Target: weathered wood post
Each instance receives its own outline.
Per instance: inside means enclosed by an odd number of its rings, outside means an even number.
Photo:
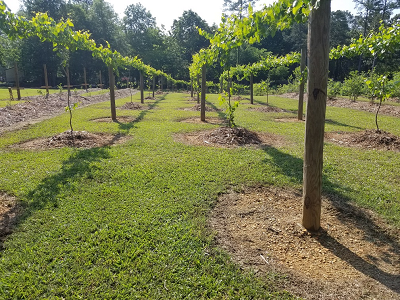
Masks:
[[[144,82],[143,73],[144,72],[140,71],[140,85],[141,99],[141,103],[144,103]]]
[[[193,79],[191,79],[191,98],[193,98],[194,94],[193,83]]]
[[[86,71],[86,67],[84,67],[84,82],[83,86],[84,86],[86,91],[88,91],[87,75]]]
[[[205,122],[205,108],[206,90],[206,66],[205,63],[202,67],[202,77],[201,94],[201,121]]]
[[[303,177],[303,213],[302,224],[306,229],[315,231],[320,229],[322,179],[323,157],[324,131],[327,91],[329,59],[329,43],[331,0],[321,0],[319,8],[312,11],[309,18],[308,25],[308,95],[305,136],[305,147]]]
[[[19,81],[19,75],[17,62],[15,62],[14,67],[15,77],[15,81],[17,92],[17,96],[18,100],[21,100],[20,86]]]
[[[49,96],[49,86],[48,77],[47,66],[45,63],[43,66],[44,70],[44,74],[45,84],[44,88],[46,88],[46,100]]]
[[[152,97],[155,98],[155,93],[156,79],[155,75],[153,75],[153,86]]]
[[[200,76],[201,75],[197,74],[197,103],[200,104]]]
[[[115,78],[114,71],[112,65],[110,65],[108,66],[109,72],[109,81],[110,95],[111,113],[111,117],[113,121],[117,121],[116,111],[115,96]]]
[[[302,76],[299,89],[299,94],[298,113],[298,120],[303,120],[303,111],[304,95],[304,91],[305,79],[303,78],[304,70],[305,72],[306,60],[306,49],[301,49],[301,61],[300,68]]]
[[[102,82],[102,73],[100,69],[99,74],[99,82],[98,87],[101,89],[103,89],[104,85]]]
[[[253,82],[253,75],[251,72],[250,77],[250,100],[251,104],[254,104],[254,97]]]

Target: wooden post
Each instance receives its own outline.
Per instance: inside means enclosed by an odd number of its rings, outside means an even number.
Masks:
[[[9,94],[10,100],[11,101],[15,100],[14,99],[13,94],[12,87],[8,87]]]
[[[223,92],[223,78],[221,75],[220,80],[220,94],[224,93]]]
[[[17,92],[17,99],[20,100],[21,100],[21,96],[20,89],[19,80],[18,67],[17,62],[15,62],[14,67],[15,76],[15,80]]]
[[[191,98],[193,98],[194,94],[193,83],[193,79],[191,79]]]
[[[88,88],[87,79],[86,67],[84,67],[84,86],[87,92]]]
[[[47,65],[45,64],[43,65],[44,69],[44,77],[45,81],[46,95],[46,99],[48,98],[49,94],[49,85],[48,80]]]
[[[140,85],[141,99],[141,103],[144,103],[144,80],[143,73],[144,72],[140,71]]]
[[[102,73],[100,69],[99,74],[99,82],[100,82],[98,86],[99,86],[99,88],[103,89],[104,85],[102,82]]]
[[[203,65],[202,68],[202,77],[201,94],[201,121],[205,122],[205,107],[206,89],[206,65]]]
[[[201,75],[197,74],[197,103],[200,104],[200,76]]]
[[[304,89],[305,81],[302,77],[300,84],[298,110],[298,120],[303,120],[303,113],[304,93]],[[301,62],[300,66],[301,74],[303,74],[306,64],[306,49],[301,49]]]
[[[321,208],[322,175],[323,161],[324,130],[327,92],[328,73],[329,61],[329,43],[331,0],[321,0],[319,8],[311,12],[309,17],[308,28],[308,96],[306,122],[304,163],[303,174],[303,213],[302,224],[308,230],[316,231],[320,228]]]
[[[254,104],[254,98],[253,83],[253,75],[251,72],[250,77],[250,100],[251,104]]]
[[[156,79],[155,74],[153,77],[153,89],[152,94],[153,96],[151,97],[155,98],[155,93]]]
[[[113,69],[113,68],[111,65],[107,68],[109,68],[109,82],[110,94],[111,112],[111,117],[113,121],[117,121],[116,111],[115,96],[115,77]]]
[[[159,82],[160,90],[162,93],[163,91],[163,77],[160,77],[159,81],[160,83]]]

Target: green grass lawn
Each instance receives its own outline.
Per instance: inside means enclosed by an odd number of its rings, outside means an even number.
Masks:
[[[250,105],[243,101],[237,110],[236,123],[251,130],[284,135],[291,144],[277,148],[257,148],[247,147],[227,149],[185,145],[174,141],[173,134],[215,128],[217,125],[176,122],[183,118],[199,116],[199,112],[184,111],[177,108],[194,106],[187,101],[188,94],[169,94],[163,99],[147,101],[153,109],[145,111],[116,110],[119,116],[136,116],[138,121],[127,124],[119,123],[95,123],[92,119],[110,116],[109,103],[101,103],[75,110],[73,119],[74,129],[95,132],[121,133],[132,136],[131,140],[122,145],[84,150],[67,148],[43,151],[10,150],[7,146],[14,143],[39,137],[48,137],[69,129],[68,113],[18,131],[3,134],[0,140],[0,189],[19,198],[25,207],[25,212],[14,233],[7,238],[0,253],[0,299],[260,299],[293,299],[291,295],[283,291],[276,291],[274,285],[277,280],[285,280],[283,274],[270,274],[260,277],[241,269],[232,262],[227,254],[216,246],[207,221],[219,194],[235,186],[270,185],[300,189],[302,182],[302,166],[304,131],[304,123],[275,122],[275,118],[296,117],[291,113],[266,113],[249,110]],[[395,227],[400,227],[399,153],[346,148],[327,143],[325,147],[323,180],[324,192],[372,209],[391,222]],[[374,127],[374,114],[341,108],[327,107],[326,131],[356,131]],[[400,136],[400,118],[381,116],[380,128]],[[295,112],[297,101],[270,96],[269,104]],[[217,95],[209,95],[207,101],[218,107]],[[129,101],[131,97],[117,100],[117,107]],[[265,97],[255,97],[258,105],[265,103]],[[207,117],[219,117],[219,112],[207,113]],[[140,94],[135,94],[134,100],[140,103]]]

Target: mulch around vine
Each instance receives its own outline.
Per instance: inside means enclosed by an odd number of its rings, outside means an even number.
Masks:
[[[36,150],[41,150],[56,149],[65,147],[82,148],[87,149],[91,148],[107,146],[124,143],[132,137],[119,134],[115,135],[102,133],[92,133],[84,131],[73,131],[71,135],[71,131],[66,131],[49,138],[41,138],[28,141],[12,145],[9,147],[13,149]]]
[[[321,230],[315,233],[310,233],[301,226],[302,208],[302,196],[300,191],[271,187],[257,187],[253,188],[244,188],[239,192],[231,192],[221,195],[210,219],[210,227],[216,233],[215,242],[230,254],[234,261],[244,269],[251,270],[262,277],[269,272],[283,274],[277,281],[278,286],[298,296],[307,299],[400,299],[400,230],[392,228],[370,211],[358,208],[334,196],[323,197],[322,206]]]
[[[190,145],[203,145],[207,146],[229,148],[243,146],[281,146],[287,144],[287,142],[284,137],[268,133],[256,133],[243,128],[238,128],[220,127],[215,129],[203,131],[175,135],[175,139],[180,142]]]
[[[329,141],[339,145],[350,147],[356,147],[364,149],[387,150],[400,151],[400,137],[394,135],[390,133],[383,131],[378,132],[375,130],[366,130],[359,132],[331,132],[325,133],[325,138]]]
[[[0,248],[1,250],[2,244],[7,236],[12,233],[13,228],[17,221],[18,216],[22,215],[23,208],[18,202],[16,198],[5,193],[0,190]]]
[[[248,110],[253,110],[267,113],[272,112],[278,112],[276,113],[284,112],[288,112],[285,110],[277,107],[271,106],[267,105],[269,106],[263,106],[249,107]]]
[[[146,108],[140,104],[138,103],[132,102],[128,102],[123,105],[124,106],[119,107],[119,109],[130,110],[141,110],[148,109]]]

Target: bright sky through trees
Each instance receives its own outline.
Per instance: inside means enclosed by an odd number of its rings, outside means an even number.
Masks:
[[[191,9],[197,13],[211,25],[214,23],[219,24],[221,18],[223,5],[223,0],[204,0],[200,1],[186,0],[172,0],[168,1],[152,0],[127,0],[123,1],[119,0],[105,0],[114,6],[114,10],[122,17],[125,9],[128,5],[140,2],[156,19],[158,26],[164,25],[168,31],[172,25],[174,19],[178,19],[182,15],[185,10]],[[339,10],[349,10],[355,15],[354,2],[350,0],[332,0],[332,11]],[[13,12],[17,11],[22,2],[18,0],[5,0],[5,2]],[[263,4],[270,4],[276,1],[274,0],[260,0],[258,4],[257,8],[261,8]]]

